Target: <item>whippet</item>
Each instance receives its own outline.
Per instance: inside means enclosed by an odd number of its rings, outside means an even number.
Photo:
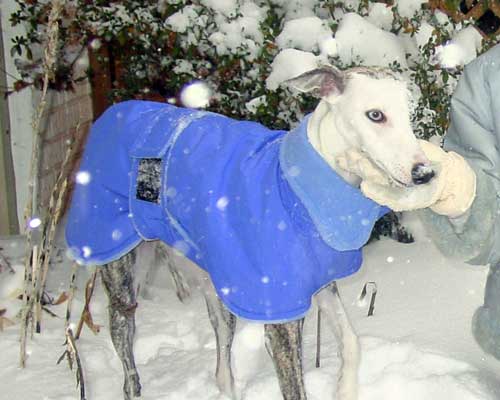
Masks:
[[[102,178],[113,162],[110,148],[104,149],[101,156],[84,158],[82,165],[93,173],[85,183],[107,179],[105,196],[116,196],[111,204],[94,204],[88,199],[100,192],[97,186],[77,188],[67,228],[67,241],[82,262],[102,264],[101,275],[109,300],[109,314],[111,337],[124,369],[124,396],[126,400],[140,396],[141,388],[133,354],[136,304],[133,267],[137,260],[135,247],[141,240],[160,238],[208,271],[204,293],[217,344],[216,382],[221,391],[235,399],[234,381],[231,369],[231,349],[237,315],[265,322],[265,335],[284,400],[305,400],[301,343],[303,320],[314,292],[320,309],[328,320],[338,343],[342,365],[338,374],[337,400],[357,400],[357,378],[360,350],[358,341],[340,300],[335,280],[355,272],[361,263],[360,247],[366,242],[375,220],[387,210],[366,200],[358,193],[359,178],[337,167],[336,157],[349,149],[361,150],[396,185],[410,186],[428,182],[433,175],[429,162],[419,147],[410,124],[410,96],[405,82],[393,73],[383,69],[355,68],[344,71],[331,67],[323,67],[303,74],[287,82],[290,86],[320,98],[319,105],[302,125],[303,133],[270,134],[269,139],[234,157],[240,162],[234,168],[223,160],[221,170],[230,183],[223,194],[214,198],[212,192],[217,189],[217,179],[207,175],[210,168],[217,169],[224,152],[218,132],[227,124],[243,129],[248,125],[221,118],[215,114],[197,114],[192,111],[179,119],[159,106],[129,103],[101,117],[103,129],[110,135],[122,129],[145,131],[152,144],[128,147],[126,154],[115,162],[126,162],[133,172],[122,177]],[[137,125],[140,118],[151,118],[158,124],[174,124],[167,143],[162,143],[150,125]],[[261,276],[257,279],[242,271],[247,287],[234,283],[231,272],[240,263],[258,270]],[[344,215],[334,208],[346,191],[352,191],[360,205]],[[248,140],[261,140],[259,125],[249,123],[250,133],[240,136],[230,151],[237,152]],[[244,192],[251,197],[262,197],[254,214],[242,205]],[[96,208],[105,209],[114,225],[110,228],[92,214]],[[182,299],[188,291],[174,266],[170,264]],[[113,237],[113,246],[97,249],[102,243],[94,237],[105,234]],[[247,185],[247,177],[256,171],[264,186]],[[86,238],[81,239],[82,226],[93,223],[99,225]],[[353,257],[346,269],[329,264],[344,257]],[[314,269],[304,275],[300,263],[317,263],[317,276]],[[288,267],[300,282],[296,284],[280,275]],[[208,117],[209,132],[200,133],[198,121]],[[182,183],[185,169],[192,173],[195,185]],[[333,196],[329,186],[345,185],[342,195]],[[102,149],[102,131],[99,140],[91,136],[89,146]],[[130,175],[133,188],[120,191],[117,180],[127,183]],[[329,219],[331,211],[343,225],[337,229]],[[216,224],[205,227],[206,214],[216,218]],[[158,246],[159,253],[169,264],[166,247]],[[141,203],[127,207],[128,195]],[[270,203],[277,200],[287,203],[283,209]],[[221,273],[211,269],[219,264],[227,266]],[[283,266],[265,265],[269,259],[279,264],[283,258]],[[304,287],[308,290],[295,299],[295,292]],[[209,147],[210,154],[200,153],[203,146]],[[197,167],[208,159],[211,166]],[[205,145],[208,135],[215,144]],[[265,151],[275,151],[274,157],[268,157]],[[188,130],[196,139],[188,141]],[[224,244],[230,253],[224,258]],[[343,233],[351,235],[350,239],[342,239]],[[257,300],[247,300],[256,292]],[[189,155],[191,164],[183,164]],[[287,247],[280,249],[281,239]],[[311,255],[302,259],[304,251]],[[214,242],[221,238],[228,243]]]

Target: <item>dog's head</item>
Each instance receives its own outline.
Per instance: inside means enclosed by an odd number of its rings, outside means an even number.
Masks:
[[[303,92],[309,93],[321,99],[323,108],[328,108],[318,132],[322,149],[327,153],[334,154],[339,151],[339,136],[343,146],[360,150],[376,165],[383,171],[394,184],[405,186],[427,183],[434,175],[429,161],[419,146],[411,126],[410,117],[410,95],[405,81],[387,69],[367,68],[359,67],[341,71],[331,66],[325,66],[305,73],[288,81],[287,84]]]

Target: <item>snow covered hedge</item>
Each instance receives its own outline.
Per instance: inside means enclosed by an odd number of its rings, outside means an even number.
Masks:
[[[81,49],[89,45],[93,50],[107,44],[122,66],[118,84],[110,95],[115,100],[159,94],[172,102],[186,83],[195,80],[206,81],[213,93],[210,109],[234,117],[256,120],[274,128],[288,128],[315,105],[314,99],[293,95],[279,85],[282,81],[323,63],[330,63],[343,67],[360,64],[386,66],[402,71],[413,84],[412,90],[415,100],[414,127],[419,136],[441,135],[447,126],[449,99],[462,65],[471,60],[482,50],[482,36],[471,26],[456,24],[444,13],[431,10],[424,0],[375,1],[371,0],[218,0],[104,1],[66,0],[65,18],[61,25],[63,57],[59,58],[59,68],[53,85],[57,88],[71,87],[71,68],[82,62]],[[15,38],[12,50],[28,59],[17,64],[25,80],[37,80],[37,68],[49,5],[48,1],[17,1],[20,10],[11,17],[12,24],[24,23],[28,31],[26,36]]]
[[[342,68],[355,65],[370,65],[385,66],[400,71],[408,77],[414,97],[413,125],[417,135],[426,138],[444,133],[448,124],[449,101],[462,67],[490,45],[471,25],[474,21],[456,24],[444,12],[433,10],[424,0],[175,0],[97,0],[66,0],[60,31],[62,53],[51,87],[64,90],[71,88],[75,68],[87,68],[83,50],[90,47],[96,54],[110,54],[119,66],[114,87],[109,94],[112,101],[134,98],[150,98],[182,103],[182,87],[195,80],[207,83],[212,94],[209,109],[232,117],[258,121],[275,129],[287,129],[313,109],[317,100],[291,92],[280,85],[285,80],[325,63],[331,63]],[[24,24],[28,34],[14,39],[12,51],[22,57],[17,64],[23,78],[18,87],[41,82],[40,63],[46,21],[50,8],[50,0],[16,0],[20,10],[11,16],[11,24]],[[376,227],[375,235],[388,234],[404,241],[411,239],[398,226],[397,218],[390,216]],[[460,1],[452,0],[448,7],[459,7]],[[98,51],[102,47],[108,49],[108,53]]]

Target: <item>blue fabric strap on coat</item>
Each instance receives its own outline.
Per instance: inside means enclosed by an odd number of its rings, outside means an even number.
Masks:
[[[360,247],[368,240],[374,222],[388,210],[363,197],[359,190],[345,183],[315,151],[307,140],[306,120],[293,132],[273,131],[253,122],[237,121],[217,114],[177,108],[166,104],[132,101],[112,106],[93,126],[80,168],[91,177],[90,181],[77,185],[70,210],[66,230],[67,243],[80,263],[102,265],[122,256],[142,240],[160,240],[172,246],[209,273],[220,298],[233,313],[247,319],[271,322],[299,319],[309,309],[312,295],[330,282],[356,272],[362,263]],[[138,196],[144,180],[155,193],[154,182],[148,182],[140,172],[145,160],[159,167],[161,180],[157,196]]]

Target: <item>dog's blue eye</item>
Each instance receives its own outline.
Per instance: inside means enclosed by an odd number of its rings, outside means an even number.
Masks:
[[[366,116],[372,121],[378,123],[380,123],[385,122],[386,118],[384,114],[381,111],[377,110],[370,110],[366,112]]]

